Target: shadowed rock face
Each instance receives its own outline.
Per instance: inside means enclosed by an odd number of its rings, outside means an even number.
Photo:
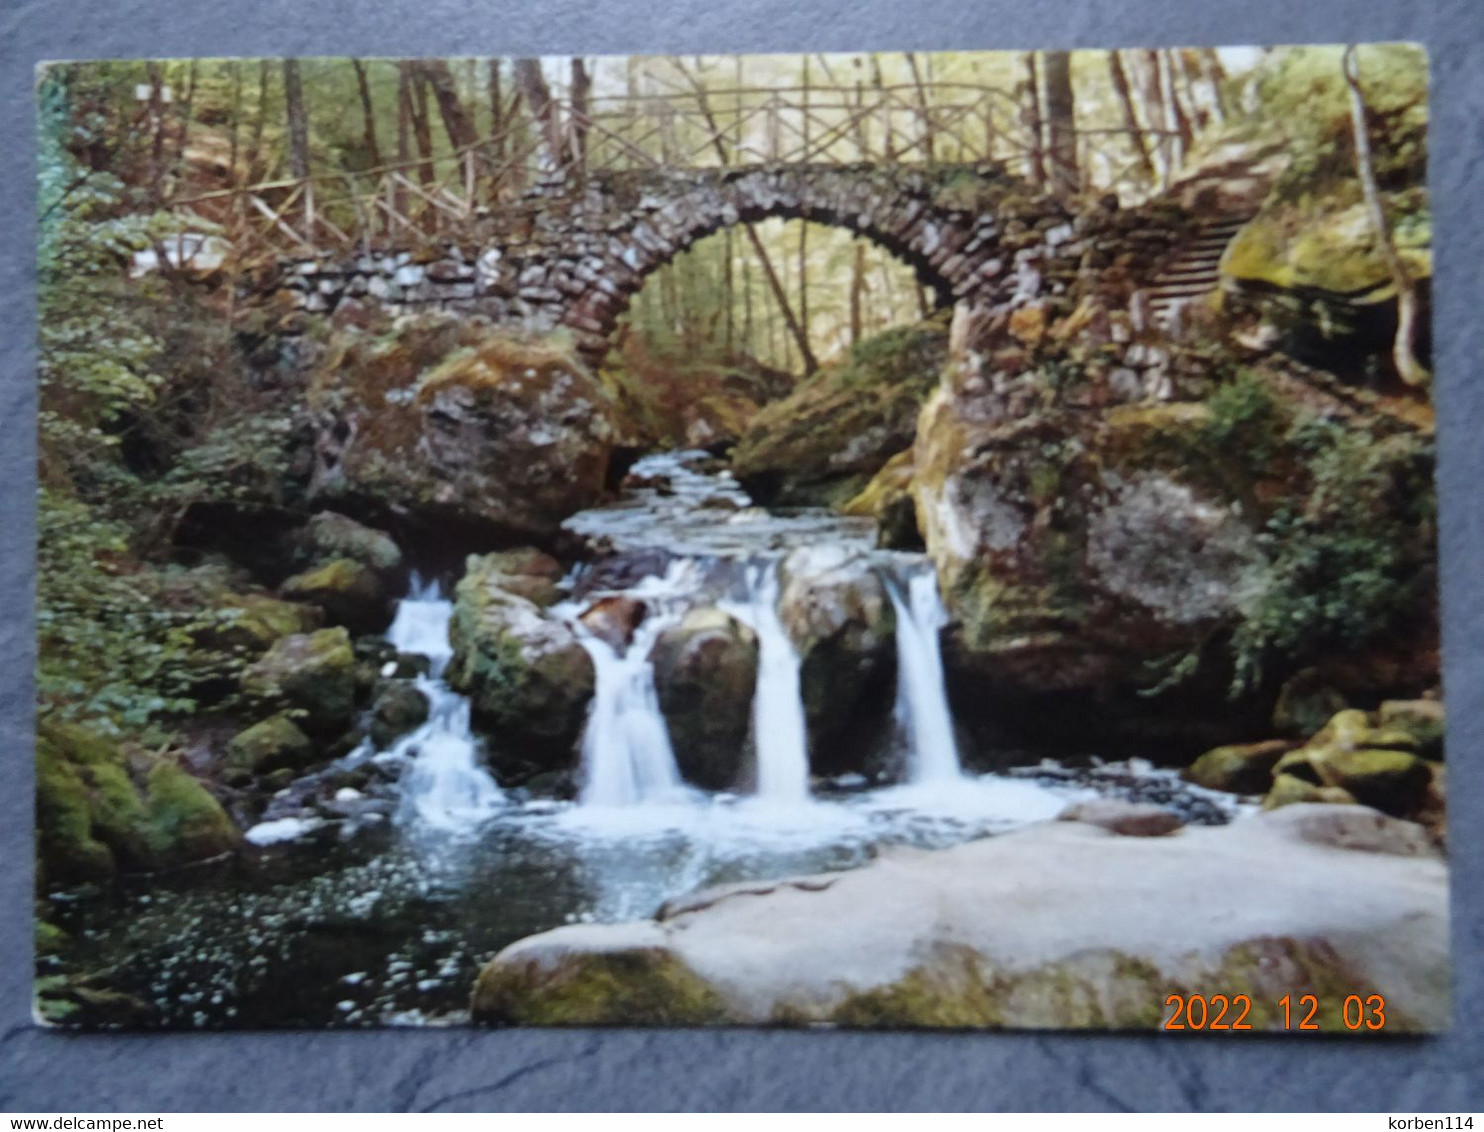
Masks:
[[[1221,827],[1188,827],[1156,837],[1123,835],[1079,820],[1050,822],[944,851],[895,850],[852,872],[720,886],[669,904],[656,921],[564,927],[518,941],[483,969],[474,991],[473,1017],[488,1024],[641,1022],[838,1024],[859,1026],[1100,1027],[1154,1029],[1163,1023],[1165,998],[1175,986],[1250,995],[1253,1029],[1282,1029],[1280,997],[1313,992],[1321,1001],[1321,1027],[1340,1031],[1342,999],[1353,992],[1385,995],[1388,1031],[1439,1030],[1448,1020],[1447,890],[1445,866],[1420,828],[1357,806],[1297,805]]]

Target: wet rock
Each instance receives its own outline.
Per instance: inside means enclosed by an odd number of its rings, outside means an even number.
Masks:
[[[1082,822],[1048,822],[941,851],[891,851],[850,872],[718,886],[691,895],[655,920],[566,926],[515,942],[484,966],[474,990],[474,1020],[491,1025],[652,1021],[733,1024],[1159,1029],[1168,1013],[1161,1007],[1170,986],[1239,986],[1254,999],[1248,1022],[1258,1031],[1284,1028],[1280,998],[1302,984],[1323,1002],[1317,1023],[1326,1031],[1344,1032],[1340,1003],[1358,985],[1386,996],[1389,1029],[1433,1031],[1448,1024],[1450,984],[1447,869],[1441,859],[1404,830],[1323,808],[1299,806],[1222,827],[1188,827],[1174,837],[1124,837]]]
[[[758,645],[755,633],[719,609],[705,608],[692,611],[677,624],[658,635],[651,653],[657,696],[667,724],[678,767],[686,781],[714,791],[736,786],[742,773],[757,671]]]
[[[609,394],[560,340],[521,337],[493,329],[477,319],[425,316],[403,321],[382,335],[344,330],[328,348],[324,364],[311,379],[308,400],[321,422],[313,491],[322,500],[344,499],[347,506],[396,512],[407,529],[437,531],[444,541],[537,540],[555,538],[563,518],[600,500],[615,432]]]
[[[492,757],[503,778],[518,779],[538,769],[561,769],[572,765],[596,678],[591,660],[568,626],[531,601],[505,589],[499,556],[471,557],[468,570],[457,588],[450,634],[455,653],[444,675],[450,686],[470,697],[476,725],[487,727],[499,737]]]
[[[228,744],[224,775],[230,781],[243,781],[252,776],[286,768],[292,770],[302,769],[315,761],[315,746],[287,713],[279,713],[250,727],[234,736]]]
[[[296,634],[281,639],[257,662],[245,672],[242,682],[244,692],[257,700],[303,711],[301,726],[312,735],[324,735],[342,731],[351,723],[355,705],[355,658],[346,628],[338,627],[307,634]]]
[[[397,739],[421,726],[429,717],[430,706],[427,698],[413,683],[403,680],[392,680],[387,683],[373,704],[370,737],[377,750],[385,750],[391,747]]]
[[[279,589],[285,598],[317,605],[324,609],[331,620],[359,632],[373,631],[385,626],[389,619],[390,595],[381,575],[374,569],[348,558],[338,558],[289,578]]]
[[[1177,832],[1185,825],[1178,816],[1163,807],[1108,799],[1100,799],[1074,804],[1058,815],[1058,820],[1080,822],[1100,827],[1118,835],[1136,837],[1161,837]]]
[[[647,606],[643,601],[623,596],[601,598],[580,615],[580,619],[585,627],[594,635],[620,653],[626,649],[632,640],[635,631],[646,616]]]
[[[1298,803],[1335,804],[1353,804],[1356,800],[1349,792],[1339,787],[1321,785],[1307,778],[1287,773],[1279,773],[1274,776],[1272,785],[1263,801],[1263,810],[1275,810]]]
[[[832,545],[794,550],[780,566],[779,618],[799,654],[801,688],[809,729],[812,769],[826,774],[845,769],[860,770],[864,745],[859,736],[879,733],[891,708],[895,650],[895,619],[891,602],[869,558]]]
[[[1294,742],[1282,740],[1271,740],[1256,743],[1229,745],[1213,749],[1200,756],[1184,773],[1185,779],[1206,788],[1241,794],[1260,794],[1266,792],[1272,783],[1273,769],[1284,755],[1293,749]]]

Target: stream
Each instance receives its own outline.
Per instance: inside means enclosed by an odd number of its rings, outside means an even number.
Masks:
[[[427,658],[416,685],[430,703],[428,721],[381,752],[367,742],[313,777],[316,782],[356,781],[332,793],[338,812],[306,812],[293,788],[282,791],[247,837],[253,847],[229,860],[167,875],[125,878],[112,890],[59,893],[55,921],[74,938],[67,958],[80,969],[107,970],[109,986],[152,1004],[160,1027],[308,1027],[464,1023],[470,988],[481,964],[515,939],[567,923],[650,917],[662,902],[706,885],[857,867],[887,844],[941,848],[1055,817],[1070,801],[1106,793],[1183,802],[1197,820],[1226,821],[1229,804],[1146,765],[1071,770],[1051,763],[1004,775],[973,775],[961,766],[938,641],[947,620],[930,563],[922,554],[874,549],[874,523],[809,509],[774,514],[756,507],[725,470],[709,470],[705,452],[650,456],[635,465],[622,500],[569,518],[567,529],[612,553],[665,552],[661,566],[610,585],[574,569],[550,615],[567,621],[594,662],[597,685],[583,741],[577,798],[564,802],[498,786],[485,765],[466,699],[444,683],[453,604],[437,581],[415,579],[385,636],[400,653]],[[855,563],[878,574],[895,615],[897,688],[890,719],[900,753],[898,781],[874,785],[858,774],[811,780],[799,657],[778,613],[786,559],[802,548],[825,567]],[[752,773],[735,792],[707,792],[683,781],[658,702],[650,651],[657,637],[694,609],[719,608],[753,631],[759,650],[749,738]],[[644,615],[626,642],[606,638],[580,620],[593,601],[619,597],[643,603]]]

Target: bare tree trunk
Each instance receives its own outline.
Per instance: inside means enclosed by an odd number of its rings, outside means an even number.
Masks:
[[[266,122],[268,97],[272,73],[270,60],[262,59],[259,66],[258,105],[245,156],[246,171],[245,176],[247,183],[253,184],[262,180],[264,172],[261,166],[262,141]]]
[[[478,139],[475,127],[460,98],[456,80],[445,60],[420,60],[414,66],[417,75],[432,91],[451,146],[457,152],[475,144]]]
[[[424,185],[432,185],[436,178],[434,166],[431,127],[426,85],[415,64],[410,64],[408,74],[409,108],[409,118],[420,161],[419,178]]]
[[[494,152],[498,158],[503,160],[506,153],[506,140],[504,136],[504,106],[499,58],[491,58],[487,61],[488,77],[488,98],[491,116],[491,128],[490,133]]]
[[[1107,53],[1111,81],[1120,104],[1126,131],[1140,167],[1147,179],[1152,183],[1157,177],[1157,171],[1151,156],[1145,136],[1137,115],[1127,74],[1118,51],[1110,49]]]
[[[237,184],[237,173],[243,86],[241,62],[233,59],[230,64],[233,81],[229,151],[228,180],[230,185]]]
[[[1181,104],[1176,81],[1174,60],[1170,51],[1157,52],[1158,73],[1162,98],[1166,111],[1166,127],[1175,136],[1171,163],[1173,172],[1183,166],[1193,140],[1193,134],[1188,116]]]
[[[150,61],[147,65],[147,74],[149,82],[148,112],[152,134],[149,165],[150,200],[157,206],[163,198],[163,172],[166,131],[163,72],[158,62]]]
[[[849,323],[850,341],[853,346],[862,340],[863,334],[863,316],[862,303],[865,286],[865,246],[859,239],[855,243],[849,299]]]
[[[1224,88],[1226,73],[1215,51],[1211,49],[1205,49],[1198,52],[1198,58],[1203,78],[1210,87],[1213,110],[1218,122],[1225,122],[1230,114],[1225,99]]]
[[[803,338],[807,342],[809,338],[808,266],[807,245],[808,223],[801,219],[799,223],[798,262],[798,272],[799,320]]]
[[[198,61],[193,58],[189,65],[186,93],[183,101],[180,105],[179,120],[179,129],[175,154],[172,164],[172,173],[177,176],[184,159],[184,154],[188,138],[197,83]]]
[[[873,53],[870,57],[871,61],[872,81],[882,102],[884,119],[883,126],[883,159],[889,163],[894,162],[896,158],[895,144],[891,113],[878,56]]]
[[[1037,61],[1034,53],[1028,52],[1021,57],[1026,74],[1022,84],[1022,121],[1029,138],[1027,154],[1029,180],[1038,187],[1046,183],[1046,170],[1042,132],[1042,119]]]
[[[732,229],[728,227],[723,234],[724,253],[725,257],[723,283],[725,316],[724,333],[725,351],[728,358],[733,356],[735,343],[734,290],[734,238]]]
[[[571,61],[571,91],[570,144],[572,165],[579,179],[586,175],[587,143],[590,107],[591,78],[581,57],[573,57]]]
[[[370,168],[379,168],[382,164],[376,130],[373,106],[365,67],[360,59],[351,59],[356,77],[363,118],[363,138],[367,151]]]
[[[1069,51],[1044,52],[1047,129],[1051,187],[1056,192],[1071,194],[1079,190],[1074,92],[1072,87]]]
[[[288,57],[283,62],[286,113],[289,139],[289,155],[291,176],[297,181],[309,178],[309,153],[308,126],[298,61]]]
[[[557,116],[550,89],[541,71],[539,61],[530,57],[515,60],[515,77],[533,117],[536,121],[553,166],[560,168],[563,163],[564,150],[561,124]]]
[[[1393,349],[1393,361],[1400,378],[1409,386],[1425,386],[1430,380],[1430,375],[1417,358],[1415,352],[1419,307],[1416,285],[1394,242],[1376,177],[1367,124],[1367,106],[1361,85],[1357,47],[1352,43],[1346,47],[1342,63],[1345,78],[1350,89],[1350,106],[1357,170],[1378,245],[1386,262],[1397,293],[1398,324]]]
[[[1167,132],[1167,118],[1164,99],[1161,91],[1159,53],[1155,50],[1147,49],[1138,53],[1139,67],[1139,84],[1145,111],[1144,118],[1160,131],[1157,147],[1160,181],[1167,186],[1173,166],[1172,151],[1174,140]]]

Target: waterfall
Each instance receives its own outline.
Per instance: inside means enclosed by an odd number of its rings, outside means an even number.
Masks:
[[[908,579],[905,599],[897,582],[887,578],[886,585],[895,611],[898,666],[898,687],[894,717],[908,744],[908,778],[912,783],[937,783],[954,781],[962,777],[952,717],[945,690],[939,634],[948,619],[938,591],[936,573],[930,568],[917,571]]]
[[[417,678],[414,685],[429,700],[430,710],[428,721],[393,745],[391,754],[410,758],[411,764],[401,780],[401,819],[418,825],[455,833],[478,825],[504,803],[501,791],[479,761],[476,742],[470,730],[470,705],[466,698],[450,690],[441,677],[453,655],[448,631],[454,604],[444,599],[435,581],[425,585],[414,575],[408,597],[401,600],[385,638],[401,652],[427,656],[431,673]]]
[[[583,781],[579,801],[586,806],[617,807],[678,800],[686,791],[675,761],[666,722],[659,707],[650,652],[661,632],[677,623],[687,607],[687,593],[694,584],[695,562],[677,558],[662,578],[649,577],[624,593],[645,603],[645,617],[622,650],[591,632],[575,614],[576,606],[569,608],[569,622],[595,667],[595,692],[582,742]]]
[[[756,755],[757,797],[767,802],[787,805],[805,802],[809,798],[807,729],[800,682],[800,658],[779,617],[777,608],[780,589],[777,560],[748,568],[746,602],[722,602],[721,607],[755,631],[759,644],[758,670],[752,708],[752,726]]]

